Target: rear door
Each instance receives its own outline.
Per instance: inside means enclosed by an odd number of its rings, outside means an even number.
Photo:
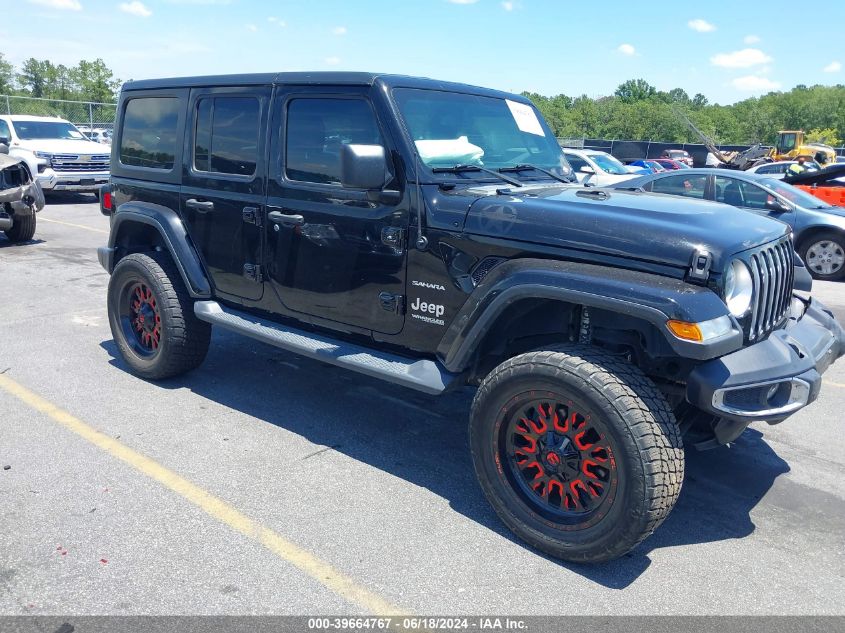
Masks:
[[[225,298],[241,301],[259,300],[263,294],[261,279],[262,233],[260,226],[265,196],[265,133],[270,101],[270,87],[255,86],[193,89],[190,96],[181,196],[181,210],[191,237],[199,251],[216,291]]]

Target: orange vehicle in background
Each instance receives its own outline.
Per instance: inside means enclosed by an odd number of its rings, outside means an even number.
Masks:
[[[818,171],[808,171],[796,176],[786,176],[783,181],[805,191],[834,206],[845,207],[845,164],[835,164]]]

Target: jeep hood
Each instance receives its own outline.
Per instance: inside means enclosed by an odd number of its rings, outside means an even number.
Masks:
[[[111,148],[102,144],[86,140],[62,139],[33,139],[29,140],[19,140],[15,146],[32,151],[39,151],[57,154],[96,155],[105,155],[111,153]]]
[[[769,242],[790,233],[786,224],[718,203],[686,199],[670,196],[594,188],[557,188],[532,189],[518,195],[513,189],[509,195],[487,195],[478,198],[469,206],[464,227],[465,233],[555,247],[588,258],[590,253],[645,261],[687,269],[696,249],[709,251],[713,257],[712,268],[720,272],[734,254]],[[455,195],[472,195],[469,189]]]

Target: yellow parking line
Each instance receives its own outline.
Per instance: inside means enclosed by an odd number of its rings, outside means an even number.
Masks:
[[[105,234],[109,234],[109,231],[78,224],[61,221],[53,219],[46,218],[40,215],[38,217],[38,221],[44,221],[87,230],[91,231]]]
[[[827,380],[822,381],[826,384],[836,387],[841,388],[845,388],[845,384]]]
[[[230,505],[151,459],[106,435],[24,387],[6,375],[0,373],[0,388],[102,450],[156,481],[198,507],[209,515],[245,536],[260,543],[278,557],[293,565],[338,595],[375,615],[384,616],[407,614],[408,610],[401,610],[380,596],[357,584],[354,580],[335,569],[329,564],[291,542],[279,534],[251,519]]]

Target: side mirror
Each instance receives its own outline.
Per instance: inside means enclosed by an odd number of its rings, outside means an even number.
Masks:
[[[3,142],[4,140],[5,139],[0,139],[0,154],[8,154],[9,152],[9,148],[7,144]]]
[[[579,170],[581,173],[590,174],[595,174],[595,170],[591,167],[587,165],[583,165]]]
[[[10,145],[11,141],[10,137],[0,136],[0,144],[6,145]]]
[[[362,189],[370,191],[382,190],[387,181],[388,173],[384,147],[379,145],[343,144],[340,151],[341,183],[344,188]]]
[[[765,205],[766,209],[773,212],[778,213],[782,213],[791,212],[792,208],[786,203],[779,198],[775,197],[770,197],[767,201]]]

